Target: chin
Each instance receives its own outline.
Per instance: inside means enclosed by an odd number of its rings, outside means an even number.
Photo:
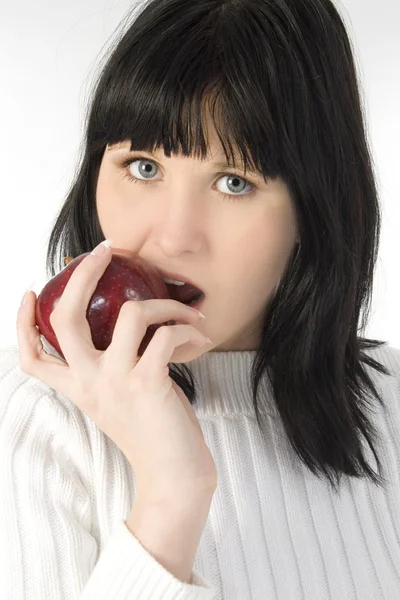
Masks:
[[[170,362],[178,364],[185,363],[195,359],[205,354],[210,351],[209,348],[213,348],[208,344],[203,347],[196,347],[189,343],[185,344],[176,348],[173,354]]]

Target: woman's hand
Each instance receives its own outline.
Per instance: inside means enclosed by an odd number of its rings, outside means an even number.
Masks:
[[[86,318],[87,307],[100,279],[112,258],[112,250],[108,247],[102,256],[88,255],[75,269],[50,317],[50,321],[67,362],[45,353],[35,321],[36,294],[31,292],[25,305],[20,307],[17,319],[17,330],[20,354],[20,367],[25,373],[42,381],[68,398],[96,423],[99,428],[120,448],[135,471],[137,489],[143,497],[156,501],[166,498],[176,498],[176,494],[189,492],[214,491],[217,485],[217,470],[192,406],[180,387],[169,376],[168,364],[176,348],[185,343],[203,346],[207,339],[194,325],[200,318],[192,309],[174,300],[126,301],[120,310],[110,346],[102,353],[93,346],[89,324]],[[149,325],[171,320],[187,323],[159,327],[142,356],[138,358],[137,351]]]

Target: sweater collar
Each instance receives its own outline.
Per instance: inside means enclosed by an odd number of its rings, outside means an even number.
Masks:
[[[190,370],[194,378],[197,394],[195,403],[193,407],[198,417],[219,416],[237,414],[245,414],[256,418],[252,395],[251,380],[251,368],[257,352],[253,351],[246,351],[208,352],[193,360],[184,363]],[[260,382],[257,395],[260,413],[266,413],[272,416],[279,416],[271,391],[271,386],[268,379],[264,374]]]

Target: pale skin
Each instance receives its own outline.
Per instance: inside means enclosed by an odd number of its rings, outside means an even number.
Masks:
[[[122,162],[126,160],[129,141],[117,148],[107,148],[102,161],[98,182],[96,200],[99,218],[104,236],[113,240],[113,246],[133,252],[160,269],[183,274],[195,281],[207,295],[202,309],[207,318],[203,321],[183,304],[170,300],[125,303],[121,309],[110,346],[102,353],[92,346],[89,326],[85,318],[87,304],[112,254],[103,253],[103,259],[89,255],[75,270],[50,317],[50,321],[65,352],[68,364],[44,352],[35,323],[35,295],[31,293],[25,306],[20,307],[17,323],[21,369],[64,394],[92,418],[126,456],[135,471],[138,484],[135,501],[126,521],[127,526],[149,553],[174,576],[184,582],[190,582],[195,557],[216,487],[216,469],[193,409],[183,392],[165,373],[168,363],[190,361],[210,350],[203,335],[214,340],[210,351],[253,350],[258,346],[261,320],[267,303],[275,291],[297,238],[294,208],[283,181],[266,183],[259,177],[228,168],[216,167],[214,162],[224,160],[215,131],[207,134],[211,150],[208,160],[202,161],[176,156],[169,158],[159,151],[156,159],[143,152],[129,155],[130,160],[139,155],[145,159],[129,165],[131,176],[143,177],[136,164],[147,166],[148,184],[136,185],[123,178]],[[160,328],[139,362],[136,357],[140,341],[138,330],[148,323],[164,323],[172,318],[179,325]],[[221,193],[230,194],[230,201],[223,199]],[[251,197],[252,184],[259,187]]]
[[[105,238],[113,239],[113,246],[133,252],[158,268],[188,276],[205,292],[206,298],[200,309],[207,317],[194,325],[214,342],[212,346],[200,347],[187,343],[176,347],[170,362],[182,363],[192,360],[209,351],[232,351],[255,350],[259,344],[261,324],[266,305],[276,289],[295,244],[299,242],[294,207],[286,186],[282,180],[265,183],[260,175],[246,174],[240,169],[215,167],[214,163],[224,161],[222,147],[212,123],[208,118],[209,157],[205,162],[179,155],[168,158],[160,150],[154,155],[144,152],[129,153],[130,140],[106,148],[100,169],[96,193],[96,201],[99,220]],[[156,560],[181,581],[190,583],[195,556],[208,515],[214,491],[204,492],[194,488],[190,498],[182,497],[155,505],[144,498],[137,497],[126,522],[129,529]],[[123,176],[127,174],[150,183],[137,185]],[[128,158],[137,160],[124,169],[121,164]],[[239,181],[229,182],[229,175],[240,177]],[[220,194],[230,194],[230,202]],[[144,168],[150,176],[141,175]],[[250,197],[253,186],[258,187]]]
[[[113,240],[113,246],[131,251],[161,269],[187,275],[207,294],[200,310],[208,317],[197,324],[198,329],[213,341],[213,345],[206,348],[194,348],[188,343],[175,350],[171,362],[182,363],[192,360],[209,351],[232,351],[255,350],[259,344],[261,322],[267,302],[274,293],[295,244],[299,242],[294,207],[285,183],[281,180],[265,183],[261,177],[247,173],[246,179],[242,170],[214,168],[213,163],[225,159],[219,139],[210,119],[208,119],[208,134],[210,156],[204,163],[198,159],[172,155],[169,159],[160,148],[154,156],[143,151],[129,152],[130,140],[107,147],[101,163],[96,194],[98,216],[104,236]],[[136,160],[124,172],[147,183],[134,183],[123,178],[122,162],[129,157]],[[252,196],[247,195],[252,191],[252,183],[258,188]],[[229,175],[240,176],[238,181],[229,180]],[[221,194],[231,195],[231,201],[224,199]]]

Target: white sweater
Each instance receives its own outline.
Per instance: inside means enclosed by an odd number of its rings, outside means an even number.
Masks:
[[[373,419],[382,435],[382,448],[377,447],[390,485],[385,491],[365,479],[343,478],[340,496],[334,494],[328,481],[316,477],[293,455],[268,389],[263,381],[259,392],[267,395],[268,420],[265,435],[260,434],[253,407],[249,374],[255,351],[208,353],[189,363],[200,386],[195,411],[217,466],[219,480],[195,560],[191,584],[180,582],[151,556],[124,524],[135,499],[134,474],[123,454],[103,432],[65,396],[20,370],[18,346],[0,349],[0,600],[328,600],[395,600],[400,598],[400,350],[389,346],[367,352],[386,365],[393,377],[372,372],[389,410],[385,416],[377,402]],[[366,458],[375,471],[377,464],[366,442]]]

